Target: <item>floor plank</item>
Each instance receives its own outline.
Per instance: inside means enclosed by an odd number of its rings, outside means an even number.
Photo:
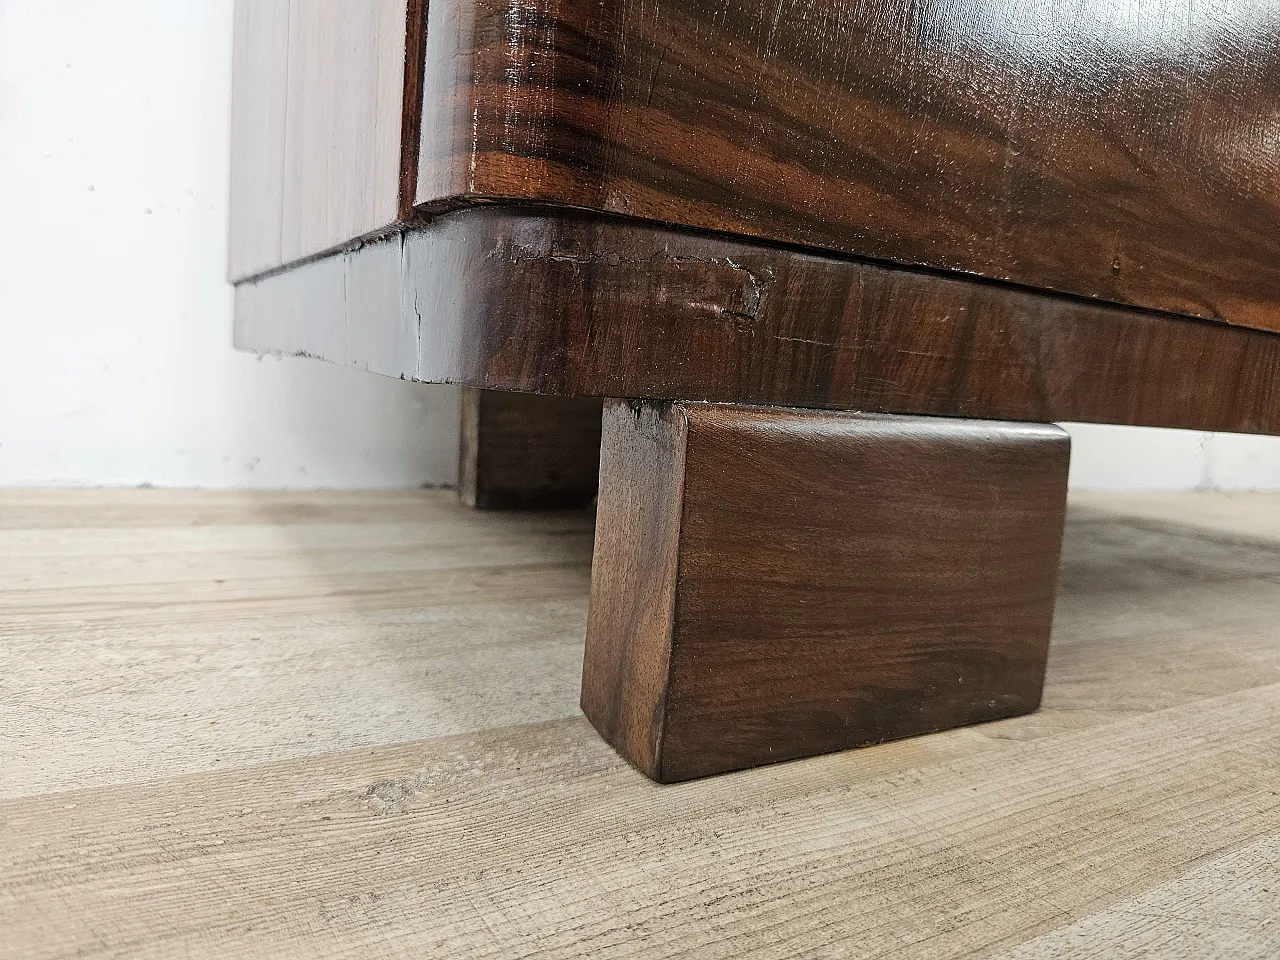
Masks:
[[[884,747],[666,789],[655,787],[618,761],[578,719],[235,771],[2,803],[0,923],[29,955],[288,956],[301,930],[325,949],[356,947],[370,931],[396,955],[512,957],[547,950],[559,956],[683,955],[788,957],[856,943],[862,956],[966,957],[1061,927],[1180,874],[1201,859],[1280,830],[1278,687],[1266,687],[1045,740],[976,743],[971,733]]]
[[[1280,511],[1275,508],[1277,494],[1269,493],[1203,491],[1190,493],[1102,492],[1073,492],[1069,500],[1077,512],[1100,513],[1121,518],[1132,527],[1146,522],[1158,524],[1157,529],[1194,529],[1225,539],[1242,538],[1246,540],[1280,543]]]
[[[1280,885],[1275,882],[1280,856],[1280,835],[1268,837],[1217,857],[1180,876],[1061,929],[1029,941],[1003,955],[1009,960],[1084,960],[1101,955],[1117,958],[1165,957],[1170,958],[1221,958],[1225,960],[1269,960],[1280,955]]]
[[[0,730],[0,798],[247,764],[479,729],[494,722],[525,723],[576,714],[592,537],[589,513],[497,517],[460,510],[451,491],[425,491],[408,494],[176,494],[167,490],[0,493]],[[80,502],[89,527],[68,526]],[[264,509],[285,520],[265,524]]]
[[[585,604],[589,518],[473,515],[440,492],[260,496],[136,491],[0,494],[0,770],[0,957],[704,956],[709,957],[1265,957],[1280,951],[1280,535],[1280,497],[1073,501],[1044,709],[1031,717],[677,786],[657,787],[625,767],[575,710]]]

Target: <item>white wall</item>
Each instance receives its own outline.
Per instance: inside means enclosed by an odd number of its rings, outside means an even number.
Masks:
[[[451,483],[456,475],[457,398],[453,389],[409,384],[302,360],[258,359],[230,349],[231,290],[225,283],[232,0],[0,0],[0,485],[396,486]]]
[[[229,347],[231,298],[224,278],[232,0],[0,0],[0,485],[401,486],[452,482],[456,468],[456,393],[450,389],[416,386],[302,360],[254,359]],[[1097,489],[1280,488],[1280,440],[1074,425],[1073,485]]]
[[[1072,488],[1095,490],[1280,490],[1280,438],[1132,428],[1099,425],[1063,424],[1073,436],[1071,479]]]

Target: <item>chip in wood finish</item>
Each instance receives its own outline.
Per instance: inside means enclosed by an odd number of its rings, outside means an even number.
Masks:
[[[306,355],[406,379],[537,393],[726,402],[1038,422],[1095,422],[1280,435],[1280,336],[1223,324],[1211,324],[1072,298],[759,244],[634,221],[535,208],[493,207],[446,215],[421,228],[237,286],[235,343],[241,349]]]

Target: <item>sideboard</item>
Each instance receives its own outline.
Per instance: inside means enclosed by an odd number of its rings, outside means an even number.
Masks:
[[[307,356],[404,379],[467,387],[463,494],[478,506],[566,505],[599,497],[582,705],[596,729],[641,771],[662,782],[686,779],[1028,712],[1040,703],[1065,508],[1069,442],[1056,420],[1280,434],[1280,12],[1271,0],[1033,0],[316,0],[236,0],[229,278],[236,284],[235,342],[240,349]]]

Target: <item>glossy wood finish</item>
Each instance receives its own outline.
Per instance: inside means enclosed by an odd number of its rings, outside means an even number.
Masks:
[[[597,398],[545,396],[463,388],[461,406],[459,497],[468,505],[484,509],[554,509],[583,507],[594,499],[597,489],[601,432],[602,402]]]
[[[632,406],[614,401],[605,405],[600,480],[592,570],[592,598],[588,619],[580,707],[601,735],[626,759],[652,779],[662,779],[662,735],[672,658],[673,614],[676,605],[687,433],[685,420],[672,406]]]
[[[427,15],[427,0],[406,0],[406,19],[404,49],[404,77],[400,132],[401,137],[399,198],[398,208],[400,221],[405,222],[413,219],[420,156],[425,59]]]
[[[1280,434],[1280,336],[911,270],[713,237],[625,220],[495,207],[459,212],[412,233],[238,287],[236,344],[248,350],[310,355],[399,377],[541,393],[704,400],[1044,422],[1063,420]]]
[[[1091,0],[1013,4],[996,0],[438,0],[430,4],[418,203],[429,211],[493,197],[543,200],[945,269],[1266,329],[1280,329],[1280,9],[1272,0]]]
[[[1070,438],[1056,427],[685,404],[651,405],[617,401],[607,404],[582,699],[583,711],[605,738],[646,775],[668,783],[1031,712],[1040,705],[1066,505]]]

